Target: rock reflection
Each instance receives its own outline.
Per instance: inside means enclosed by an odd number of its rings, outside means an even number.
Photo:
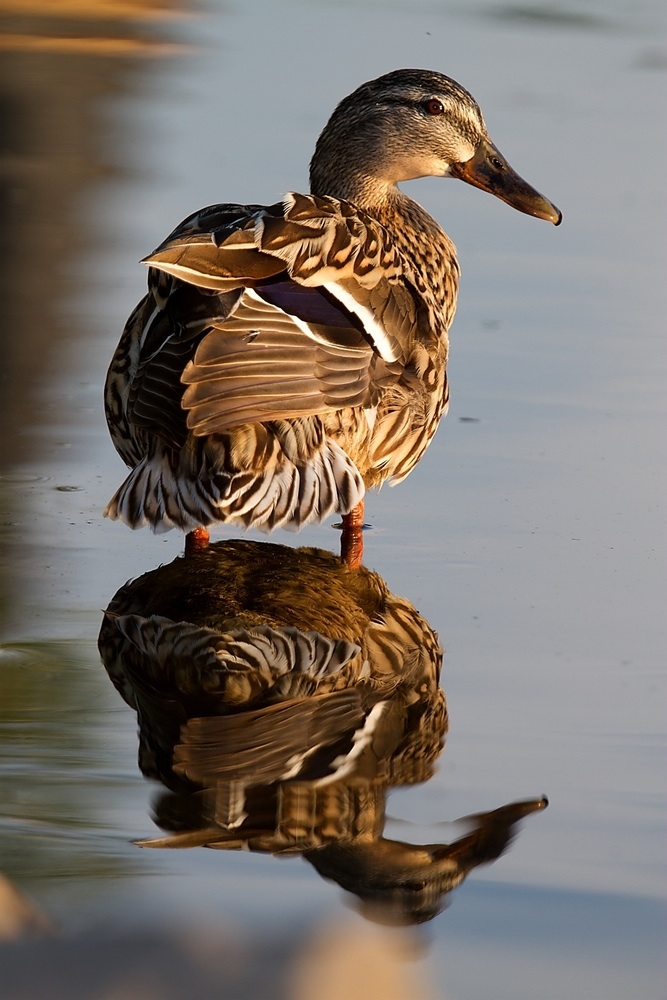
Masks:
[[[140,842],[148,848],[204,847],[302,855],[322,875],[357,895],[364,915],[394,924],[430,920],[443,907],[443,899],[475,866],[494,860],[506,849],[519,818],[546,806],[546,799],[517,803],[470,818],[464,835],[451,844],[414,844],[384,839],[386,796],[391,788],[429,780],[448,727],[445,696],[439,682],[443,654],[436,633],[410,602],[392,594],[380,576],[366,569],[350,572],[335,555],[318,549],[237,540],[213,544],[208,549],[148,573],[120,588],[106,611],[99,638],[100,653],[109,676],[126,702],[136,710],[139,724],[139,766],[145,776],[159,780],[170,790],[157,800],[155,821],[169,835]]]

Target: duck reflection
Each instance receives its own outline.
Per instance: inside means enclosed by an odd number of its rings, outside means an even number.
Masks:
[[[439,682],[443,653],[435,632],[409,601],[393,595],[378,574],[364,568],[351,571],[334,554],[315,548],[295,548],[243,539],[217,543],[189,558],[180,558],[121,587],[106,610],[99,638],[100,653],[110,678],[126,702],[136,710],[139,724],[139,767],[146,777],[158,779],[169,789],[156,803],[156,823],[170,834],[140,844],[161,849],[198,846],[303,855],[319,873],[357,895],[366,916],[400,924],[431,919],[443,906],[443,897],[477,865],[496,859],[509,844],[517,821],[547,804],[545,799],[516,803],[470,818],[464,835],[453,843],[419,845],[384,839],[386,795],[391,788],[429,780],[443,745],[448,723],[445,696]]]

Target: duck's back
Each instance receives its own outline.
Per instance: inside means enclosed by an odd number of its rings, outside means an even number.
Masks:
[[[185,220],[150,258],[149,291],[129,320],[109,370],[106,389],[107,420],[116,448],[133,471],[106,511],[136,527],[148,522],[157,531],[176,526],[186,530],[217,521],[265,527],[296,526],[355,508],[367,487],[404,478],[421,457],[447,404],[447,329],[455,305],[458,269],[452,244],[431,219],[428,239],[410,246],[401,217],[378,219],[333,198],[291,195],[274,207],[215,205]],[[427,281],[432,256],[439,256],[440,282]],[[415,209],[410,226],[430,219],[422,210]],[[400,199],[408,214],[413,203]]]

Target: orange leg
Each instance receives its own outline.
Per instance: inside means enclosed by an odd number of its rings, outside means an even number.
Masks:
[[[358,569],[362,565],[363,550],[364,502],[363,500],[348,513],[342,516],[341,553],[341,558],[350,570]]]
[[[210,538],[209,532],[204,527],[199,527],[186,534],[185,539],[185,556],[191,556],[206,550],[209,546]]]

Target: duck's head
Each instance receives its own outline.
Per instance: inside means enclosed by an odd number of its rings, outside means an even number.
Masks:
[[[481,110],[472,96],[452,79],[435,72],[404,68],[382,76],[361,86],[338,105],[319,138],[311,164],[311,190],[317,194],[328,194],[355,200],[355,188],[366,197],[374,190],[385,191],[398,182],[424,176],[454,176],[485,190],[522,212],[559,225],[561,212],[515,172],[489,138]]]

